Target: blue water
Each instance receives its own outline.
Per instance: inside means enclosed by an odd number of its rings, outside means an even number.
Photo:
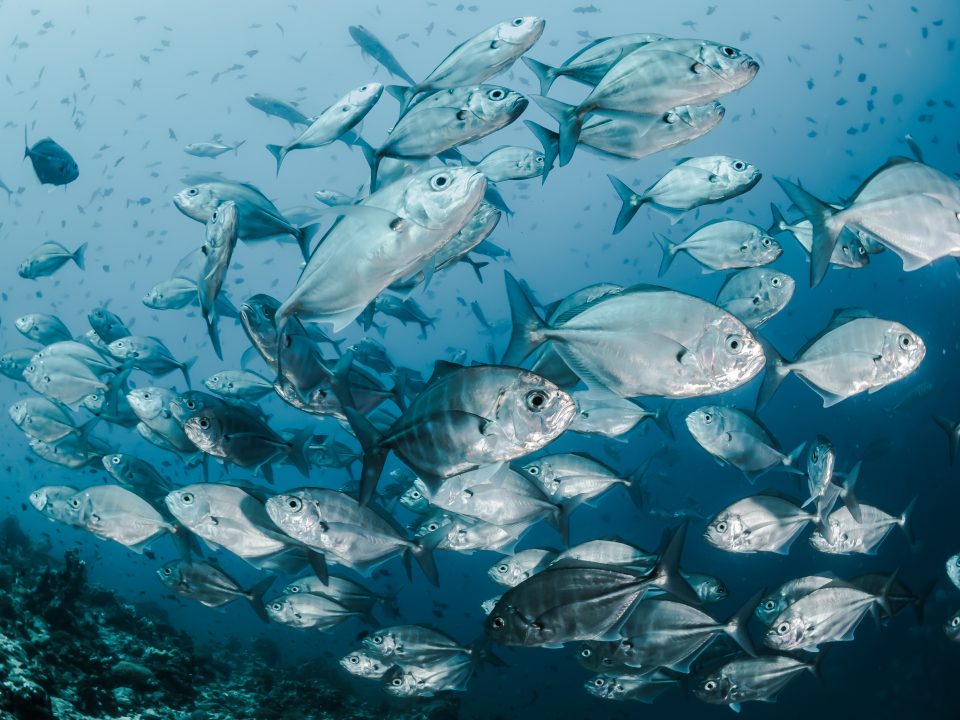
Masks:
[[[397,362],[429,374],[434,360],[464,348],[472,360],[489,360],[479,324],[457,298],[478,301],[491,321],[508,321],[502,269],[526,280],[543,301],[552,301],[586,284],[655,282],[659,258],[653,231],[679,240],[707,219],[727,216],[767,226],[770,202],[789,207],[772,177],[793,177],[821,198],[843,198],[891,155],[909,155],[903,136],[913,134],[928,163],[951,175],[960,169],[957,68],[960,7],[956,2],[724,2],[525,2],[351,3],[171,2],[0,3],[3,79],[0,83],[0,178],[18,193],[0,209],[1,348],[27,346],[12,321],[26,312],[55,312],[78,336],[87,330],[86,312],[105,302],[140,334],[161,336],[177,357],[198,356],[193,383],[221,368],[236,368],[247,343],[239,324],[223,322],[224,363],[216,361],[198,312],[148,310],[140,298],[203,240],[203,227],[180,214],[170,201],[185,173],[212,171],[256,184],[283,209],[316,205],[312,192],[325,187],[352,194],[369,173],[361,155],[341,145],[290,154],[278,179],[265,143],[285,142],[296,134],[283,121],[260,114],[243,100],[255,91],[297,101],[309,115],[369,79],[395,83],[352,45],[346,27],[361,23],[383,39],[412,76],[422,78],[458,42],[516,13],[545,16],[547,31],[529,55],[557,65],[590,38],[630,31],[701,37],[733,44],[761,60],[760,74],[746,88],[722,100],[727,115],[716,129],[687,146],[634,162],[602,159],[582,151],[547,180],[499,186],[515,214],[489,238],[512,252],[512,261],[489,266],[482,286],[465,265],[437,276],[417,301],[439,320],[426,341],[391,319],[384,342]],[[818,396],[791,378],[761,416],[786,449],[822,433],[833,440],[842,469],[861,459],[860,499],[897,514],[916,494],[915,547],[893,533],[875,557],[819,556],[801,537],[789,556],[730,556],[707,546],[699,537],[705,520],[692,519],[683,565],[722,577],[732,597],[709,610],[728,615],[758,588],[826,569],[843,576],[900,569],[900,578],[916,591],[939,577],[921,626],[906,612],[881,629],[866,620],[853,642],[833,646],[822,668],[823,682],[803,676],[787,688],[776,705],[745,705],[743,717],[956,717],[960,647],[947,642],[941,625],[960,605],[960,592],[947,583],[942,562],[957,550],[958,469],[949,467],[946,440],[930,415],[960,416],[959,265],[948,259],[906,275],[892,252],[874,256],[866,270],[831,270],[820,287],[809,289],[804,251],[786,235],[776,266],[799,281],[791,304],[763,333],[788,356],[824,326],[835,308],[857,306],[903,323],[922,336],[929,350],[918,372],[895,386],[823,410]],[[218,612],[172,598],[153,573],[161,560],[175,556],[166,539],[156,544],[156,562],[43,519],[24,501],[41,484],[102,482],[103,471],[70,472],[33,457],[20,431],[7,423],[2,434],[3,504],[35,538],[49,537],[53,556],[78,546],[93,579],[135,604],[151,603],[198,640],[273,638],[291,661],[344,655],[363,626],[348,624],[327,635],[263,625],[240,604]],[[672,717],[728,717],[731,712],[670,691],[652,707],[595,701],[580,688],[587,676],[567,650],[498,650],[510,667],[482,672],[462,699],[462,717],[623,717],[661,712]],[[551,449],[588,451],[626,472],[665,444],[670,452],[648,484],[660,512],[696,506],[706,517],[753,490],[737,471],[716,466],[684,430],[682,416],[703,402],[682,401],[671,410],[677,441],[641,427],[617,443],[567,435]],[[683,156],[714,154],[742,157],[762,169],[764,180],[746,196],[690,214],[677,225],[645,208],[623,234],[610,236],[620,202],[604,175],[613,173],[635,188],[645,188]],[[501,592],[484,574],[498,555],[439,556],[439,590],[392,562],[373,585],[403,587],[399,599],[403,621],[432,623],[467,643],[482,632],[481,601]],[[240,244],[225,289],[236,304],[257,291],[284,298],[295,284],[301,262],[294,244]],[[573,517],[574,542],[615,534],[650,549],[672,520],[636,509],[617,490]],[[80,165],[80,178],[65,189],[42,188],[21,156],[24,124],[33,140],[49,135],[68,148]],[[35,283],[18,277],[15,269],[28,251],[45,239],[90,244],[85,273],[72,266]],[[114,449],[151,459],[177,482],[198,481],[200,475],[126,431],[99,429]],[[680,257],[663,281],[671,287],[713,300],[724,275],[703,275],[694,261]],[[213,161],[189,157],[181,147],[217,135],[246,145]],[[537,145],[519,121],[466,151],[473,159],[502,144]],[[362,134],[376,144],[396,118],[396,104],[385,96],[363,124]],[[320,433],[334,429],[267,397],[263,404],[279,428],[314,423]],[[531,72],[520,64],[493,81],[532,95],[539,90]],[[222,551],[221,562],[244,583],[256,581],[257,572]],[[757,381],[722,398],[723,403],[752,407]],[[0,401],[5,407],[29,392],[26,385],[3,381]],[[537,526],[520,547],[559,543],[553,531]],[[757,484],[800,495],[793,481],[775,473]],[[315,469],[310,482],[337,487],[347,476]],[[551,94],[563,99],[582,98],[581,87],[559,81]],[[294,470],[278,466],[278,488],[302,484]],[[524,117],[555,126],[532,102]],[[938,389],[896,407],[925,382]],[[357,680],[356,692],[375,698],[376,683]],[[343,333],[351,343],[363,336],[358,326]],[[173,374],[158,384],[183,386]]]

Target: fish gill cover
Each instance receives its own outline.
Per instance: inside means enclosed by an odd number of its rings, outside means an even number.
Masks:
[[[629,2],[395,6],[306,4],[30,5],[0,1],[6,33],[0,239],[8,249],[2,291],[0,373],[10,422],[3,446],[5,520],[0,528],[0,713],[13,718],[382,718],[621,717],[642,702],[679,718],[749,713],[774,717],[953,717],[960,652],[960,565],[955,528],[960,411],[957,381],[960,214],[955,66],[959,12],[954,3],[674,3],[651,14]]]

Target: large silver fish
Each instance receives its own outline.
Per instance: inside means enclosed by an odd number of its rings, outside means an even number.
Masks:
[[[556,559],[557,551],[550,549],[532,548],[504,557],[488,569],[487,575],[495,582],[506,587],[514,587],[531,576],[547,568]]]
[[[658,287],[641,285],[603,296],[567,320],[544,323],[515,279],[507,272],[507,288],[513,322],[513,334],[503,360],[504,364],[517,364],[547,341],[590,387],[602,386],[623,397],[651,395],[675,398],[709,395],[733,389],[752,379],[759,371],[763,362],[763,352],[760,345],[741,321],[710,303],[692,296]]]
[[[268,601],[264,605],[267,615],[275,622],[301,629],[316,629],[322,631],[333,627],[353,617],[363,617],[365,614],[353,608],[348,608],[327,597],[307,593],[301,594],[283,595]],[[372,618],[363,618],[372,624],[376,624]]]
[[[569,429],[572,432],[616,438],[628,432],[645,420],[652,420],[668,438],[673,438],[674,434],[669,421],[667,405],[650,410],[635,401],[623,398],[601,387],[576,390],[570,393],[577,407],[577,415]]]
[[[767,367],[757,401],[757,408],[767,404],[788,374],[794,373],[822,397],[824,407],[830,407],[849,397],[864,392],[872,393],[913,373],[923,360],[926,350],[923,339],[899,322],[881,319],[862,309],[837,310],[829,325],[798,352],[794,361],[788,363],[767,343],[764,348]]]
[[[74,517],[67,523],[85,529],[102,539],[112,540],[140,554],[148,544],[163,534],[182,532],[179,527],[165,518],[149,503],[131,491],[115,485],[98,485],[79,491],[66,501]]]
[[[718,220],[707,223],[679,243],[673,243],[662,235],[654,232],[654,237],[661,249],[662,258],[658,273],[660,277],[665,274],[678,254],[684,251],[702,265],[703,272],[757,267],[770,264],[782,255],[782,248],[777,241],[753,224],[729,220]]]
[[[771,552],[788,555],[791,544],[809,522],[817,522],[818,516],[805,512],[792,502],[776,496],[762,494],[739,500],[717,514],[709,523],[703,536],[710,545],[729,552],[742,553]]]
[[[29,313],[15,319],[14,326],[24,336],[44,346],[57,342],[71,340],[72,335],[66,325],[57,316],[44,313]]]

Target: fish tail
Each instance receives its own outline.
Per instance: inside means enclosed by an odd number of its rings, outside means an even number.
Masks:
[[[859,475],[860,470],[862,465],[862,461],[858,461],[855,465],[848,473],[843,483],[840,494],[842,502],[856,522],[860,523],[862,519],[862,514],[860,505],[855,492],[855,488]]]
[[[770,203],[770,209],[772,218],[770,226],[766,231],[767,235],[774,236],[783,232],[787,224],[779,208],[774,203]]]
[[[84,242],[75,250],[71,257],[81,271],[85,269],[85,253],[89,243]]]
[[[480,271],[482,268],[487,266],[491,263],[483,261],[476,261],[465,255],[460,261],[470,265],[474,272],[478,280],[482,285],[483,281],[483,278]]]
[[[310,465],[307,453],[307,448],[313,437],[312,427],[305,427],[297,432],[290,441],[288,455],[289,459],[304,477],[309,477],[310,471]]]
[[[724,632],[742,648],[750,657],[757,657],[757,652],[749,632],[748,622],[754,613],[759,602],[764,596],[766,591],[764,587],[756,593],[733,615],[725,623]]]
[[[443,538],[443,530],[442,528],[413,543],[408,552],[417,561],[418,565],[426,578],[433,586],[439,586],[439,575],[434,556],[434,550]]]
[[[615,176],[608,174],[608,178],[617,192],[622,204],[614,226],[613,235],[619,234],[629,223],[635,215],[645,200]]]
[[[893,587],[900,570],[895,570],[889,577],[876,597],[876,602],[888,617],[892,617],[893,613],[889,602],[890,596],[890,592]]]
[[[189,371],[197,361],[198,357],[194,356],[179,364],[182,373],[188,388],[188,389],[192,389],[191,381],[189,375]]]
[[[235,154],[235,156],[238,156],[238,149],[246,143],[246,139],[240,141],[233,146],[233,150]]]
[[[664,404],[654,409],[651,418],[658,428],[671,440],[675,439],[675,434],[669,420],[669,416],[672,406],[669,402],[665,402]]]
[[[286,156],[287,152],[284,146],[272,144],[267,144],[266,148],[275,159],[277,164],[276,171],[277,176],[279,176],[280,169],[284,158]]]
[[[540,85],[540,94],[546,96],[557,76],[556,69],[551,66],[524,55],[521,59],[537,78]]]
[[[682,602],[695,605],[700,603],[699,597],[689,583],[679,572],[679,564],[682,553],[687,524],[685,521],[681,526],[668,537],[663,550],[651,574],[656,585]]]
[[[813,232],[811,251],[811,287],[817,286],[822,280],[827,270],[842,227],[828,221],[837,213],[834,209],[797,185],[782,178],[774,178],[781,188],[812,224]]]
[[[409,107],[412,101],[418,93],[415,86],[392,85],[388,85],[385,90],[400,103],[400,107],[399,116],[402,117]]]
[[[770,401],[784,380],[791,372],[784,359],[770,343],[760,335],[755,335],[764,350],[765,360],[765,368],[764,377],[757,397],[756,410],[760,409]]]
[[[898,525],[902,530],[911,546],[915,545],[916,540],[912,531],[911,522],[912,515],[918,498],[916,495],[910,502],[901,514],[898,520]]]
[[[324,553],[314,550],[309,550],[307,556],[308,562],[316,577],[326,586],[329,581],[329,572]]]
[[[215,304],[208,310],[202,307],[202,313],[207,329],[211,344],[218,359],[223,360],[222,350],[220,341],[218,325],[218,316]]]
[[[668,270],[676,256],[676,246],[669,241],[666,237],[658,233],[654,233],[653,236],[662,251],[661,263],[658,272],[658,277],[662,277]]]
[[[320,223],[314,223],[303,226],[297,229],[296,240],[305,261],[308,261],[311,253],[310,248],[311,241],[317,233],[320,227]]]
[[[532,97],[536,103],[559,123],[559,158],[561,167],[569,163],[577,145],[582,127],[584,114],[580,107],[561,102],[554,99],[540,95]]]
[[[500,667],[507,667],[507,664],[490,650],[491,642],[489,637],[482,635],[472,642],[468,646],[471,657],[478,666],[485,662],[493,666]]]
[[[381,159],[379,151],[368,144],[360,146],[365,159],[370,167],[370,179],[369,188],[371,194],[377,189],[377,179],[379,166]]]
[[[559,151],[560,135],[543,126],[529,120],[524,120],[525,125],[528,127],[538,140],[543,148],[544,154],[544,165],[541,177],[542,184],[545,183],[547,176],[552,169],[556,161]]]
[[[362,448],[363,454],[363,465],[360,484],[359,501],[361,505],[367,505],[375,493],[378,481],[386,460],[388,449],[383,447],[381,435],[368,419],[352,407],[346,406],[344,412],[349,423]]]
[[[541,319],[523,289],[509,271],[505,271],[505,279],[512,320],[512,331],[508,347],[501,361],[503,365],[518,365],[546,340],[542,332],[548,328]]]
[[[263,601],[264,596],[274,582],[274,576],[270,575],[257,583],[248,590],[245,595],[254,613],[265,623],[269,623],[270,621],[265,609]]]
[[[506,202],[493,183],[488,181],[484,195],[484,201],[505,213],[509,216],[514,214]]]
[[[639,511],[644,508],[646,501],[644,477],[648,472],[653,459],[656,455],[647,458],[625,478],[626,481],[625,485],[635,506]]]
[[[955,463],[958,453],[960,453],[960,423],[949,419],[943,416],[934,416],[934,420],[943,431],[947,434],[949,451],[949,457],[951,466]]]

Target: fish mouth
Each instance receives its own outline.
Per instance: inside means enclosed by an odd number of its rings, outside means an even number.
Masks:
[[[760,67],[759,63],[755,60],[752,59],[745,62],[744,65],[747,71],[754,75],[758,73]]]

